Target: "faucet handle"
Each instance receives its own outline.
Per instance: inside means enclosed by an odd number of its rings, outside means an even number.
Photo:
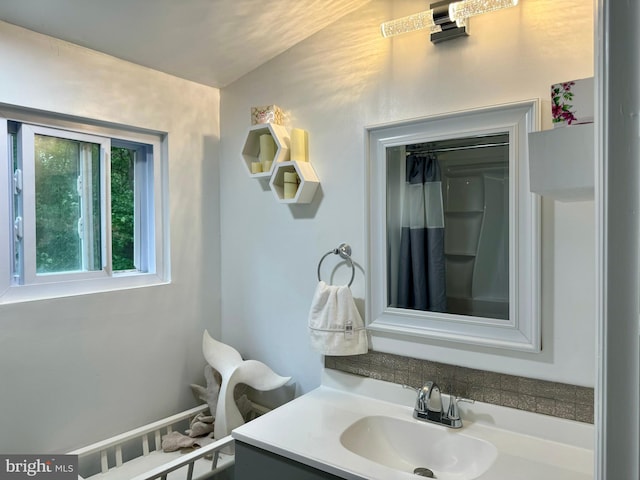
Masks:
[[[463,425],[458,406],[459,401],[470,403],[475,403],[475,401],[470,399],[462,398],[450,395],[449,399],[449,403],[446,416],[443,419],[443,423],[453,428],[461,428]]]
[[[447,415],[448,419],[454,421],[460,421],[460,415],[458,407],[458,402],[475,403],[476,400],[459,397],[453,396],[455,395],[450,395],[450,400],[448,408]]]
[[[421,392],[422,388],[417,388],[410,385],[405,384],[401,384],[404,389],[409,389],[414,391],[417,395],[415,402],[415,409],[418,409],[418,407],[420,400]]]
[[[452,395],[451,394],[447,413],[448,420],[460,420],[460,416],[458,406],[457,404],[458,398]]]
[[[416,392],[416,393],[419,392],[420,389],[406,384],[402,384],[401,386],[406,389],[410,389]]]

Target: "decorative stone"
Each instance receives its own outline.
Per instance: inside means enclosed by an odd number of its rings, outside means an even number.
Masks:
[[[215,416],[219,396],[220,388],[222,381],[220,374],[213,369],[210,365],[206,365],[204,369],[204,374],[206,382],[206,387],[194,384],[190,385],[195,398],[208,404],[210,415]]]
[[[266,105],[268,106],[251,107],[251,125],[259,124],[272,123],[282,125],[284,124],[284,114],[281,108],[276,105]]]

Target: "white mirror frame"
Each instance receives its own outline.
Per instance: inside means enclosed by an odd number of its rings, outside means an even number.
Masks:
[[[367,127],[368,149],[367,180],[366,185],[368,234],[366,316],[372,336],[389,334],[410,340],[433,339],[483,346],[533,352],[541,351],[540,288],[540,197],[529,190],[529,174],[528,133],[539,129],[538,118],[539,100],[520,102],[440,115],[403,122]],[[510,262],[509,271],[509,320],[503,320],[433,312],[418,311],[389,307],[387,281],[387,223],[386,216],[387,168],[386,151],[388,147],[488,134],[508,131],[509,137]],[[515,218],[517,228],[512,228]]]

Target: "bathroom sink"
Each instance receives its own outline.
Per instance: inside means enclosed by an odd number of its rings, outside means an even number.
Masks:
[[[487,441],[470,436],[460,431],[416,421],[384,416],[367,416],[358,420],[345,429],[340,437],[341,444],[348,450],[362,457],[390,468],[423,476],[443,480],[455,480],[460,479],[471,480],[483,474],[493,463],[497,457],[498,452],[495,446]]]

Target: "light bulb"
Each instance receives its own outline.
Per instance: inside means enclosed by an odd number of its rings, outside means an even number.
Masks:
[[[389,37],[422,29],[429,29],[430,33],[436,33],[442,30],[440,26],[435,24],[433,17],[433,10],[428,10],[387,22],[381,24],[381,32],[383,37]]]
[[[440,24],[450,22],[455,22],[459,28],[466,25],[465,21],[470,17],[517,5],[519,0],[463,0],[450,3],[448,6],[448,19],[446,14],[447,10],[446,4],[438,8],[437,19],[437,25],[434,19],[434,10],[432,9],[407,16],[381,24],[381,32],[383,37],[389,37],[427,28],[431,34],[441,32],[442,28]]]
[[[490,12],[501,9],[515,6],[518,4],[518,0],[464,0],[462,1],[454,2],[449,5],[449,18],[453,21],[459,21],[473,16]]]

